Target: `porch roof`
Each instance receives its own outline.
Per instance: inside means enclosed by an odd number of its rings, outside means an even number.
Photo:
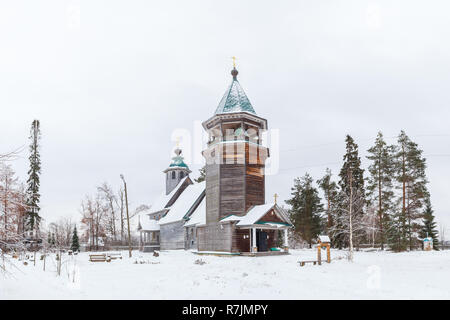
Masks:
[[[144,215],[142,221],[139,221],[140,228],[137,229],[140,231],[144,231],[142,232],[149,231],[159,231],[160,229],[160,227],[156,220],[153,219],[149,219],[149,217]]]
[[[263,226],[275,228],[284,228],[292,226],[292,224],[283,209],[274,203],[269,203],[267,204],[255,206],[247,212],[246,216],[241,216],[231,215],[224,218],[220,220],[221,222],[234,221],[238,221],[236,225],[240,227],[248,226],[252,226],[259,227]],[[263,216],[271,210],[273,208],[276,214],[283,222],[267,221],[259,221]]]

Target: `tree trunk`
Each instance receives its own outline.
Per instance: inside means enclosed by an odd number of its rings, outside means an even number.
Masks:
[[[352,218],[352,214],[353,194],[352,177],[352,173],[351,168],[349,172],[350,178],[349,176],[350,184],[350,193],[349,212],[349,259],[352,263],[353,261],[353,233]]]
[[[406,237],[406,227],[405,223],[406,219],[406,171],[405,164],[404,147],[402,147],[403,152],[402,161],[402,213],[403,217],[402,222],[402,236],[404,240]]]
[[[381,177],[381,159],[379,159],[378,181],[379,197],[379,220],[380,234],[381,246],[381,250],[384,250],[384,241],[383,222],[382,202]]]

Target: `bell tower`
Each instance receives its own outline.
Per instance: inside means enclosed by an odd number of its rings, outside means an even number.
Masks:
[[[251,207],[265,203],[265,162],[269,155],[269,150],[262,145],[262,132],[267,130],[267,120],[258,116],[237,79],[238,71],[235,66],[231,72],[232,81],[220,102],[213,116],[204,122],[203,126],[209,136],[207,147],[202,153],[206,161],[206,225],[216,224],[223,218],[230,215],[244,216]]]
[[[184,177],[188,176],[191,172],[188,167],[184,162],[184,158],[181,156],[182,150],[177,147],[174,152],[176,156],[172,158],[172,162],[167,169],[163,171],[166,175],[166,194],[169,194],[178,184]]]

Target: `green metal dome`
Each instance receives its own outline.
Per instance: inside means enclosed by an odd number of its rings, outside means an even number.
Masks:
[[[214,114],[232,113],[237,112],[248,112],[257,115],[251,104],[248,98],[237,79],[238,71],[234,68],[231,73],[233,75],[233,79],[231,84],[225,93],[218,106]]]
[[[176,156],[171,159],[173,160],[169,167],[181,167],[189,169],[187,165],[184,163],[184,159],[181,155],[182,150],[177,148],[175,151]]]
[[[181,167],[188,168],[188,167],[183,161],[183,160],[179,161],[176,161],[175,163],[175,161],[168,166],[170,167]]]

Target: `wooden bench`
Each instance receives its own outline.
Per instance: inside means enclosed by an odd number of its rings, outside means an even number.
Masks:
[[[111,260],[111,258],[106,256],[106,254],[90,254],[89,257],[90,257],[89,261],[94,262],[110,262]]]
[[[118,253],[109,253],[108,256],[110,259],[122,259],[122,256],[120,252],[116,252]]]
[[[317,262],[320,266],[321,264],[321,262],[317,261],[313,261],[313,260],[311,261],[299,261],[300,266],[305,266],[306,263],[313,263],[313,265],[316,265]]]

